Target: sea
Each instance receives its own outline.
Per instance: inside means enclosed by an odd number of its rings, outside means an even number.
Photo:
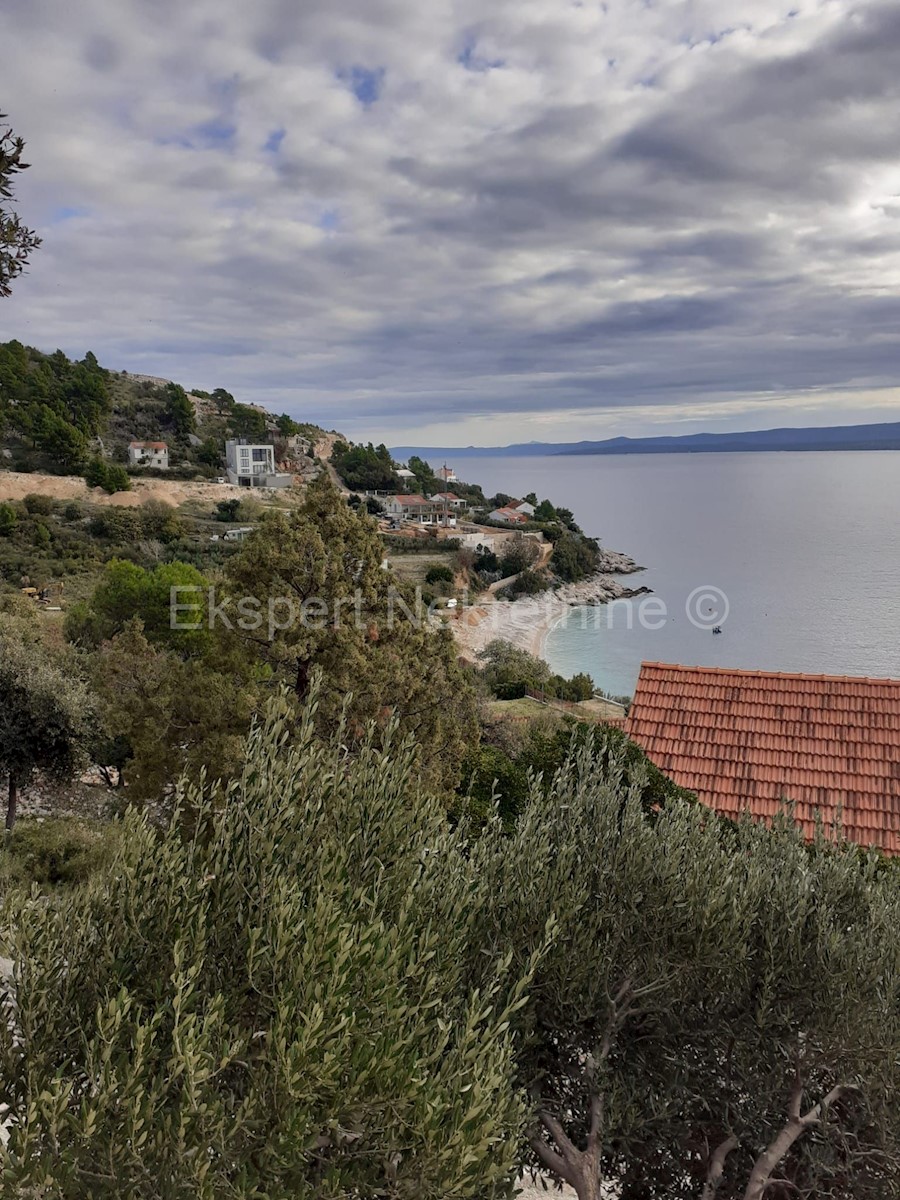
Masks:
[[[502,491],[518,498],[532,492],[572,511],[582,528],[609,549],[627,553],[646,569],[622,580],[628,587],[650,587],[652,594],[596,608],[575,608],[550,632],[544,652],[553,670],[567,675],[584,670],[610,695],[632,695],[642,661],[795,672],[900,678],[900,451],[461,458],[452,462],[460,478],[480,484],[488,496]]]

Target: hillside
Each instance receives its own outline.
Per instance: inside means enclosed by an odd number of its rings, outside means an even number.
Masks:
[[[782,428],[758,431],[711,433],[634,438],[620,437],[605,440],[564,443],[529,442],[497,447],[462,447],[450,448],[394,447],[393,454],[400,458],[418,455],[440,458],[549,456],[554,455],[621,455],[625,454],[731,452],[900,450],[900,421],[856,425],[813,428]]]
[[[0,465],[21,472],[80,473],[92,459],[125,465],[129,441],[165,441],[169,449],[169,478],[214,479],[222,473],[225,439],[233,436],[275,442],[277,458],[299,474],[309,474],[312,459],[329,455],[337,434],[272,413],[258,405],[238,403],[226,389],[189,389],[164,378],[104,369],[91,352],[74,362],[59,351],[49,354],[13,341],[0,345]]]

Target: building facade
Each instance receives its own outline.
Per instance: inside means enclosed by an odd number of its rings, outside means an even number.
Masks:
[[[230,483],[241,486],[283,488],[291,485],[292,477],[285,473],[279,473],[276,469],[274,445],[269,444],[251,443],[242,438],[225,442],[226,464],[226,477]]]
[[[168,448],[166,442],[155,442],[131,441],[128,447],[128,462],[130,466],[149,467],[165,470],[169,469]]]
[[[441,520],[444,509],[443,504],[425,498],[417,494],[397,495],[378,498],[388,516],[421,524],[432,524]]]

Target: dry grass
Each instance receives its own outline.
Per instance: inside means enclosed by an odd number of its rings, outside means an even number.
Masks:
[[[302,498],[303,490],[297,486],[260,495],[259,491],[228,484],[219,484],[203,481],[132,478],[132,490],[109,495],[100,488],[89,488],[80,476],[60,476],[37,472],[28,473],[0,470],[0,500],[22,500],[27,495],[35,493],[63,501],[76,500],[100,506],[135,507],[151,499],[167,503],[175,507],[184,506],[200,512],[211,509],[219,501],[232,499],[251,500],[262,507],[277,506],[290,507]]]

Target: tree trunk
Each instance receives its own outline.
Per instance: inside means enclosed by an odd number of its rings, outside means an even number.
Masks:
[[[310,680],[310,664],[308,660],[298,659],[295,682],[295,693],[299,700],[304,700],[309,690]]]
[[[578,1200],[601,1200],[602,1190],[599,1167],[595,1155],[589,1152],[584,1152],[580,1166],[580,1171],[573,1184]]]
[[[836,1086],[817,1104],[805,1114],[801,1113],[803,1088],[798,1078],[792,1095],[788,1119],[776,1136],[755,1162],[742,1200],[763,1200],[773,1173],[797,1140],[811,1128],[819,1124],[825,1111],[849,1089],[843,1085]]]
[[[11,833],[16,820],[18,793],[17,784],[14,776],[10,773],[8,788],[8,797],[5,826],[7,835]]]
[[[569,1139],[561,1123],[549,1113],[543,1111],[538,1114],[539,1123],[552,1139],[552,1146],[545,1141],[538,1127],[533,1129],[529,1139],[531,1146],[544,1167],[573,1188],[579,1200],[600,1200],[603,1193],[600,1130],[593,1121],[586,1150],[581,1150]]]

